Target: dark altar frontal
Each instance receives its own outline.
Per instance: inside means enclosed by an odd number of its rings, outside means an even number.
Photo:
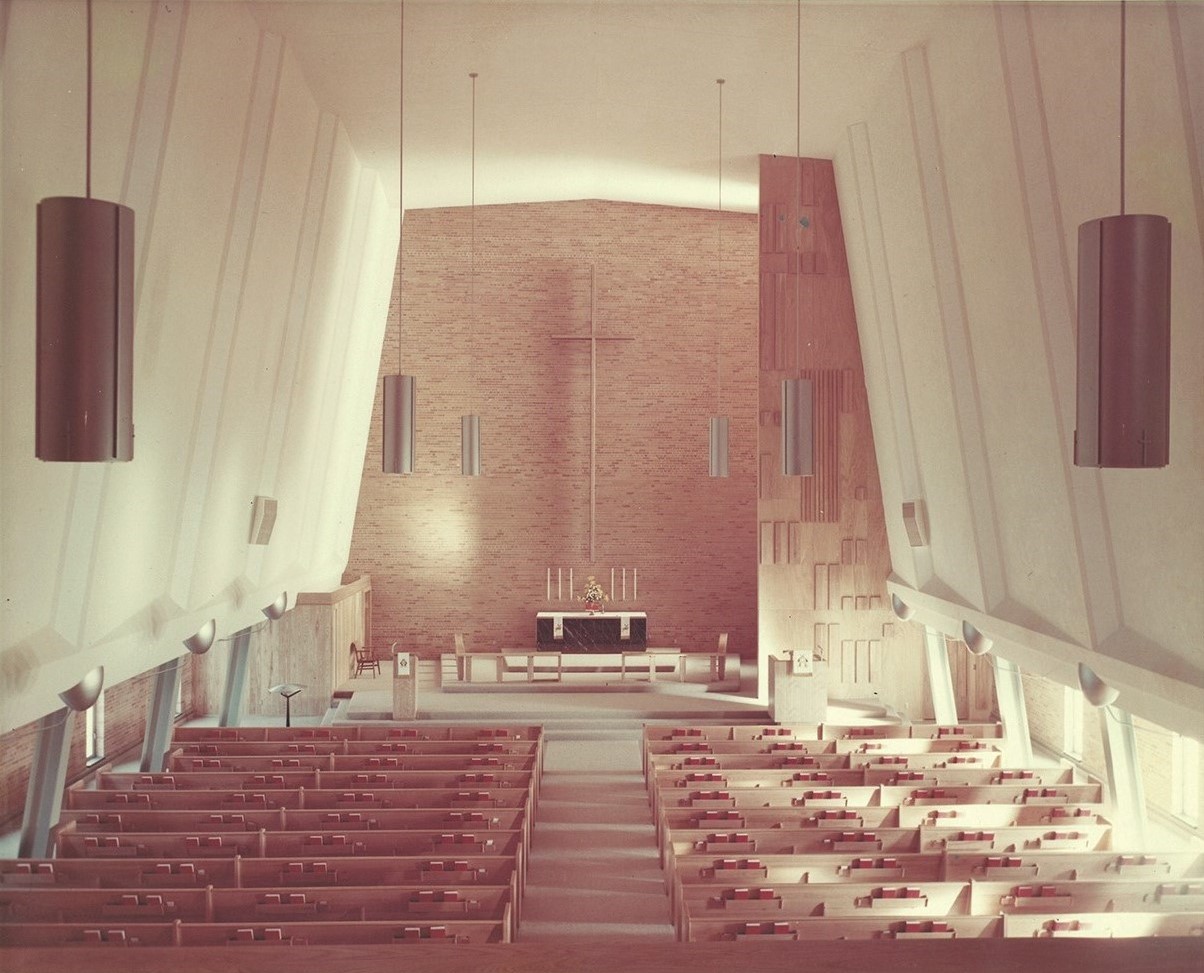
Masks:
[[[536,618],[536,640],[538,649],[582,653],[605,653],[645,649],[647,644],[647,618],[644,612],[539,612]]]

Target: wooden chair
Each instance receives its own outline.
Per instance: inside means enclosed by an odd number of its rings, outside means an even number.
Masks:
[[[717,650],[711,657],[710,681],[723,681],[726,677],[726,656],[728,645],[728,633],[724,632],[719,635]]]
[[[381,674],[380,661],[374,657],[370,649],[366,648],[359,649],[353,641],[351,645],[351,650],[355,657],[355,677],[367,671],[372,671],[374,676]]]

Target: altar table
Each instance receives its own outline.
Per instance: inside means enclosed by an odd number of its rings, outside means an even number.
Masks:
[[[575,652],[609,652],[626,649],[644,649],[647,644],[647,615],[643,612],[602,611],[598,612],[571,611],[567,612],[539,612],[536,616],[536,643],[540,649]]]

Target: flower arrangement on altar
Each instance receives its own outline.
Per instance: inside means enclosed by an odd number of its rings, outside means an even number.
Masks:
[[[603,603],[609,599],[595,576],[588,576],[581,599],[585,604],[587,609],[591,611],[601,610]]]

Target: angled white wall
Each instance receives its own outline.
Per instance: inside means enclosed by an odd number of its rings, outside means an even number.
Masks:
[[[1201,167],[1204,96],[1198,53],[1204,43],[1204,8],[1197,4],[1129,4],[1127,212],[1163,213],[1173,224],[1171,465],[1163,470],[1089,470],[1073,466],[1077,228],[1081,222],[1119,211],[1119,16],[1116,4],[953,5],[929,42],[905,53],[882,100],[863,122],[852,125],[836,162],[892,556],[891,591],[918,610],[914,619],[960,638],[963,619],[996,641],[996,651],[1026,668],[1075,686],[1074,664],[1083,660],[1121,690],[1125,708],[1195,735],[1204,692],[1204,459],[1199,432],[1204,420],[1199,371],[1204,355]],[[932,537],[924,548],[910,548],[900,512],[903,501],[926,501]]]
[[[46,196],[84,194],[84,4],[17,0],[6,7],[0,80],[1,277],[0,411],[0,733],[57,706],[56,694],[98,663],[114,683],[183,653],[180,640],[216,616],[220,638],[257,621],[279,593],[335,588],[345,567],[396,254],[397,220],[374,173],[359,164],[338,120],[319,111],[289,50],[278,37],[264,32],[243,4],[95,2],[93,192],[132,206],[136,212],[135,460],[123,465],[42,464],[33,455],[35,312],[35,207]],[[248,545],[252,497],[277,497],[280,510],[269,547]]]

